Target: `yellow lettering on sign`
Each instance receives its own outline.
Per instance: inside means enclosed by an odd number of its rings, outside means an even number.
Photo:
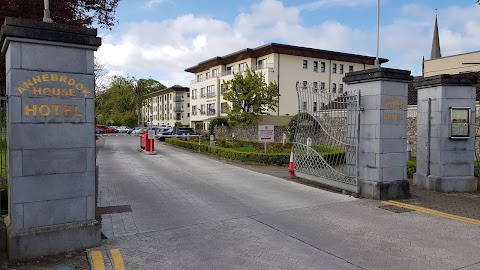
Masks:
[[[64,105],[63,107],[64,115],[65,117],[69,117],[73,116],[72,105]]]
[[[54,114],[55,116],[59,116],[59,111],[60,105],[58,104],[54,104],[52,105],[51,105],[54,110]]]
[[[37,77],[32,77],[33,83],[36,84],[42,82],[42,80],[40,76],[35,76]]]
[[[402,114],[394,113],[384,113],[384,120],[404,120],[404,118]]]
[[[35,76],[30,79],[23,81],[21,85],[16,88],[21,94],[35,85],[46,82],[58,82],[67,84],[71,87],[67,88],[51,88],[47,87],[43,88],[33,88],[33,95],[60,96],[58,95],[66,96],[70,96],[74,97],[77,96],[75,89],[79,91],[86,97],[91,93],[81,82],[77,82],[75,78],[68,77],[65,75],[53,73],[47,73]]]
[[[78,105],[74,105],[74,115],[77,116],[82,116],[82,112],[81,114],[78,110]]]
[[[37,106],[35,104],[31,105],[31,108],[30,105],[26,104],[25,107],[25,116],[30,116],[31,113],[34,116],[38,115],[37,114]]]
[[[61,75],[59,81],[65,83],[67,83],[67,77],[65,75]]]
[[[31,80],[27,80],[29,81],[24,81],[23,84],[27,89],[31,86],[33,86],[33,84]]]
[[[51,112],[50,106],[43,104],[39,106],[39,112],[41,116],[49,116]]]
[[[28,89],[19,86],[18,88],[17,86],[17,90],[22,94],[24,94],[22,93]]]
[[[42,88],[40,88],[34,87],[33,90],[33,94],[36,95],[41,95],[42,93]]]

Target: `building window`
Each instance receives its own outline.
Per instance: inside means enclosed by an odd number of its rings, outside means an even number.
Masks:
[[[307,81],[303,81],[303,90],[307,90],[308,82]]]
[[[313,70],[314,72],[318,72],[318,61],[314,61],[313,64]]]
[[[190,113],[187,113],[187,117],[189,118],[190,117]]]
[[[187,107],[189,108],[190,107],[190,103],[187,103]]]
[[[198,106],[194,105],[193,104],[191,112],[193,116],[194,115],[197,115],[197,107]]]
[[[202,98],[206,97],[206,95],[205,88],[201,88],[200,98],[201,97]]]
[[[313,82],[313,91],[316,92],[318,91],[318,82]]]
[[[349,65],[349,72],[353,72],[354,70],[353,69],[353,65]]]
[[[191,99],[192,98],[193,99],[197,99],[198,98],[197,93],[197,89],[192,89]]]
[[[336,93],[336,83],[333,83],[332,86],[332,93]]]
[[[321,82],[320,85],[320,90],[323,91],[325,90],[325,82]]]
[[[210,79],[210,72],[206,72],[206,78],[207,80]]]
[[[200,113],[201,115],[205,115],[206,113],[205,109],[205,105],[203,103],[200,108]]]
[[[213,97],[217,96],[215,94],[214,85],[210,85],[212,86],[207,86],[207,97]]]
[[[240,63],[239,66],[239,72],[243,72],[246,71],[247,67],[246,63]]]
[[[222,114],[226,114],[227,112],[227,104],[228,103],[225,102],[221,103],[221,112]]]
[[[214,115],[216,114],[215,105],[214,103],[209,103],[211,104],[207,104],[207,115]]]
[[[344,66],[345,65],[341,64],[339,66],[339,73],[342,74],[344,73]]]
[[[321,108],[322,110],[325,109],[325,104],[323,101],[321,104]]]
[[[313,102],[313,111],[316,112],[317,110],[317,102]]]
[[[225,74],[228,75],[232,74],[232,66],[228,66],[230,67],[226,67],[226,71]]]
[[[197,74],[197,82],[199,82],[203,81],[203,74],[199,74],[198,76]]]
[[[337,64],[335,63],[333,63],[332,73],[337,73]]]
[[[321,62],[321,72],[325,72],[326,66],[325,62]]]
[[[220,84],[220,92],[222,96],[224,92],[224,85],[222,84]]]
[[[212,77],[219,77],[219,69],[218,68],[213,70],[212,71]]]
[[[181,113],[176,113],[176,120],[181,120],[182,118],[182,117]]]
[[[303,60],[303,69],[308,69],[308,60]]]
[[[307,110],[307,102],[303,102],[302,106],[302,110],[305,111]]]
[[[343,93],[343,84],[339,84],[339,93]]]
[[[266,67],[266,59],[262,59],[258,61],[258,64],[257,69],[265,69]]]

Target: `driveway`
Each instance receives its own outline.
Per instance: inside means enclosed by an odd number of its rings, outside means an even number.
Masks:
[[[156,143],[157,156],[145,155],[137,151],[139,139],[134,137],[108,137],[98,155],[97,163],[100,167],[99,180],[99,206],[112,209],[111,213],[102,215],[102,232],[107,237],[100,248],[109,264],[108,251],[114,249],[120,250],[126,269],[480,269],[480,226],[412,211],[387,211],[379,201],[359,199],[318,189],[239,167],[196,153]]]

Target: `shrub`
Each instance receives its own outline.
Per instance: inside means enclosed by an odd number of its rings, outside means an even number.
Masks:
[[[212,119],[209,125],[208,132],[208,134],[209,136],[214,134],[215,128],[215,127],[223,125],[228,127],[229,126],[228,118],[224,117],[216,117]]]
[[[167,138],[166,143],[174,145],[201,152],[210,153],[222,157],[234,160],[238,160],[244,162],[253,162],[267,164],[289,164],[290,153],[279,153],[267,154],[261,153],[243,152],[219,146],[200,145],[197,143],[188,141],[184,141],[172,138]]]
[[[411,159],[409,160],[407,160],[406,167],[407,173],[407,177],[408,179],[412,179],[413,177],[413,175],[416,171],[416,157],[411,157]]]

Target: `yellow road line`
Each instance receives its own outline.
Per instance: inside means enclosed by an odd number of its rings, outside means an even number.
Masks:
[[[110,250],[112,256],[114,267],[115,270],[125,270],[124,262],[123,260],[120,252],[119,249],[114,249]]]
[[[103,259],[101,252],[102,251],[92,251],[91,253],[92,257],[93,267],[95,270],[105,270],[105,267]]]
[[[468,223],[478,225],[480,225],[480,220],[469,218],[464,217],[446,213],[435,210],[430,209],[414,205],[404,203],[396,201],[388,200],[390,201],[385,201],[382,203],[389,205],[391,205],[404,208],[413,210],[424,213],[442,217],[454,220]]]

